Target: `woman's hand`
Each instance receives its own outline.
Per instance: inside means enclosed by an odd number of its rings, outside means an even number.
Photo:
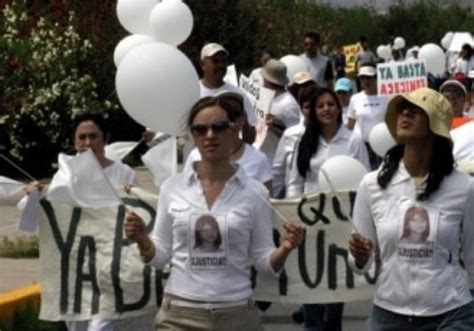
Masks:
[[[362,269],[366,264],[372,254],[373,250],[373,244],[371,240],[357,233],[353,233],[350,238],[348,244],[349,242],[349,249],[355,260],[355,265],[356,263],[357,268]]]
[[[301,226],[294,223],[287,222],[283,222],[283,227],[285,230],[284,236],[280,246],[290,251],[294,249],[300,245],[303,242],[304,238],[304,230]]]
[[[125,234],[127,238],[136,242],[140,244],[144,242],[148,237],[146,230],[146,227],[145,223],[140,216],[133,212],[129,212],[126,217],[124,225]]]

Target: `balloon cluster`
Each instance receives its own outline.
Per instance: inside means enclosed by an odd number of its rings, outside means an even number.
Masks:
[[[189,109],[199,98],[199,79],[195,69],[191,62],[176,46],[184,42],[189,36],[193,27],[193,17],[189,7],[180,0],[118,0],[117,7],[117,13],[120,24],[132,34],[119,41],[114,53],[114,62],[117,67],[116,80],[116,91],[121,104],[130,116],[141,124],[154,130],[175,135],[181,131],[181,121]]]
[[[404,38],[399,36],[394,39],[393,44],[392,46],[388,45],[379,45],[377,48],[376,52],[378,57],[386,61],[390,60],[392,57],[392,49],[395,50],[399,50],[405,48],[406,44]]]

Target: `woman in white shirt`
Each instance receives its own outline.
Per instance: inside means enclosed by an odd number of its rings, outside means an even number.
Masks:
[[[474,330],[474,306],[469,289],[474,283],[474,195],[474,181],[468,176],[454,169],[451,138],[449,133],[453,114],[448,100],[436,91],[423,87],[407,95],[397,96],[390,101],[385,120],[390,131],[398,144],[387,152],[381,169],[367,174],[362,181],[357,193],[353,216],[354,229],[360,231],[351,236],[349,243],[351,267],[360,274],[369,269],[376,255],[381,259],[381,270],[378,280],[373,309],[368,322],[368,330]],[[408,230],[418,233],[408,240]],[[415,210],[418,214],[418,219],[414,224]],[[461,253],[464,266],[460,260]]]
[[[348,130],[342,123],[342,109],[336,94],[332,90],[325,88],[319,88],[312,96],[309,103],[309,109],[306,119],[306,127],[297,145],[290,170],[286,197],[291,197],[307,193],[319,193],[318,177],[320,168],[325,161],[332,156],[339,155],[349,155],[361,161],[365,167],[369,169],[369,162],[366,147],[359,135]],[[343,304],[323,305],[303,305],[305,329],[325,328],[329,330],[341,330]]]
[[[285,232],[280,247],[275,249],[272,238],[272,212],[269,205],[269,193],[262,184],[246,175],[241,167],[231,165],[230,152],[234,131],[238,129],[234,124],[235,115],[231,106],[220,97],[206,97],[197,102],[190,111],[188,126],[201,157],[190,169],[167,180],[161,187],[156,221],[151,238],[147,234],[143,220],[134,213],[129,214],[124,227],[127,237],[136,241],[144,261],[159,269],[171,260],[171,273],[166,285],[164,298],[158,318],[158,329],[189,330],[261,330],[257,311],[253,303],[250,276],[250,266],[252,262],[258,273],[276,275],[283,265],[290,252],[303,241],[302,228],[292,223],[285,223]],[[211,217],[217,221],[218,227],[214,227],[213,238],[219,238],[215,251],[204,251],[197,249],[197,220],[204,216]]]
[[[342,109],[339,103],[337,96],[332,90],[325,88],[320,88],[310,101],[310,109],[306,128],[297,147],[297,153],[293,160],[295,162],[290,170],[288,187],[286,196],[291,197],[307,193],[312,193],[319,192],[318,176],[320,168],[325,161],[332,156],[339,155],[347,155],[359,160],[369,170],[369,164],[367,151],[364,143],[359,135],[348,130],[342,123]]]
[[[109,180],[115,188],[124,187],[128,188],[133,185],[137,185],[137,180],[135,171],[127,165],[119,161],[112,161],[105,156],[105,146],[109,140],[110,134],[109,127],[102,114],[95,112],[86,111],[77,114],[74,118],[72,123],[73,133],[73,139],[75,150],[79,154],[91,149]],[[143,310],[136,314],[139,316],[123,319],[118,319],[102,318],[100,312],[89,319],[80,321],[72,320],[65,321],[69,331],[106,331],[123,330],[125,325],[133,325],[133,330],[152,330],[153,326],[153,317],[155,311]],[[102,293],[101,300],[111,300],[106,293]],[[45,190],[44,186],[40,184],[36,184],[37,189],[41,190]],[[33,184],[27,190],[33,189]],[[97,279],[102,279],[98,275]],[[33,221],[37,223],[38,219]],[[131,331],[131,328],[125,328]]]
[[[255,179],[264,184],[272,196],[272,180],[273,176],[271,167],[267,158],[262,152],[256,149],[249,144],[245,143],[240,136],[241,131],[245,123],[244,100],[240,94],[233,92],[226,92],[218,94],[219,98],[224,100],[232,106],[235,113],[233,122],[238,130],[233,131],[235,134],[232,140],[232,143],[230,155],[230,160],[232,164],[239,164],[244,170],[247,176]],[[195,162],[201,160],[201,156],[198,148],[194,148],[188,156],[184,169],[187,170],[191,168]]]

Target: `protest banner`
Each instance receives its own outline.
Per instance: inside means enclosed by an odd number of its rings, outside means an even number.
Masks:
[[[379,96],[392,96],[394,95],[408,93],[417,89],[428,86],[426,65],[425,60],[411,60],[400,62],[391,62],[379,64],[377,66],[377,87]]]
[[[350,75],[355,74],[355,71],[356,57],[360,49],[360,44],[358,43],[354,43],[356,44],[345,45],[343,46],[344,54],[346,58],[346,63],[345,70],[346,74]]]
[[[265,123],[265,114],[270,113],[271,104],[275,94],[273,90],[268,89],[252,81],[244,75],[240,75],[240,86],[247,94],[251,101],[254,108],[255,114],[257,119],[256,130],[256,137],[253,145],[255,148],[260,149],[265,140],[267,133],[267,126]]]
[[[124,237],[123,227],[126,208],[134,211],[145,220],[149,232],[153,229],[155,215],[156,197],[138,189],[133,189],[134,194],[122,198],[126,205],[94,209],[74,207],[58,202],[53,202],[43,199],[39,202],[44,212],[40,220],[39,232],[40,244],[40,279],[42,286],[40,318],[46,320],[81,320],[90,319],[93,314],[108,319],[120,319],[142,315],[157,309],[162,296],[161,272],[143,263],[139,255],[137,247]]]
[[[300,199],[282,200],[273,200],[272,204],[288,220],[299,220],[305,228],[305,239],[301,246],[292,252],[286,262],[285,266],[278,279],[257,276],[255,294],[257,300],[285,303],[323,303],[368,300],[372,298],[375,290],[374,286],[379,270],[379,266],[376,262],[370,271],[363,275],[357,275],[350,268],[348,264],[348,240],[351,234],[351,226],[341,207],[342,203],[347,211],[352,209],[355,198],[355,192],[338,192],[339,201],[333,195],[324,193],[305,196]],[[283,220],[276,218],[274,222],[274,239],[278,245]]]
[[[40,318],[48,320],[74,320],[89,319],[93,314],[105,318],[123,318],[136,316],[157,308],[163,293],[163,272],[146,265],[141,260],[136,246],[124,238],[123,229],[125,206],[92,209],[73,207],[43,199],[41,203],[45,215],[40,224],[40,277],[43,290],[41,300]],[[306,229],[304,243],[290,254],[284,269],[278,278],[263,278],[253,275],[256,299],[284,303],[314,303],[365,300],[372,298],[377,272],[376,267],[364,275],[357,275],[349,269],[347,242],[352,228],[343,213],[340,203],[352,208],[355,197],[355,192],[339,192],[340,202],[329,194],[312,195],[297,199],[272,201],[274,207],[288,219],[299,220]],[[154,223],[156,197],[138,189],[133,189],[133,194],[123,197],[127,210],[133,210],[147,222],[147,230],[151,233]],[[278,243],[282,227],[280,219],[274,219],[274,240]]]

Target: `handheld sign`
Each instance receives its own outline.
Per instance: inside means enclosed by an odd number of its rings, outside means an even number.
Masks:
[[[407,60],[409,61],[397,62],[390,62],[377,65],[377,88],[379,96],[391,96],[399,94],[403,94],[411,92],[420,88],[428,86],[426,64],[424,60]]]

